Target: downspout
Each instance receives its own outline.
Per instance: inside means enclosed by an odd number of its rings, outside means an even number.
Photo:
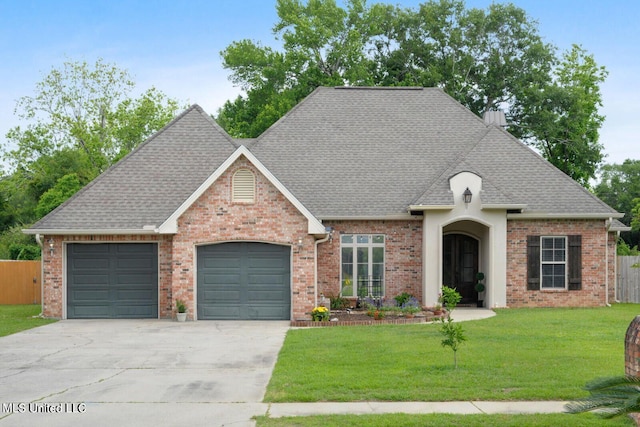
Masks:
[[[605,263],[605,273],[606,271],[605,280],[605,304],[607,307],[611,307],[611,304],[609,302],[609,294],[608,296],[609,288],[609,246],[608,248],[609,242],[609,227],[611,226],[613,219],[610,217],[608,221],[608,225],[605,230],[606,234],[606,243],[605,248],[606,252]]]
[[[38,245],[41,249],[41,290],[40,288],[41,294],[41,312],[38,317],[44,317],[43,314],[43,308],[44,300],[43,289],[44,287],[42,282],[44,279],[44,265],[43,261],[44,255],[44,249],[40,234],[36,232],[35,237],[35,239]]]
[[[618,277],[617,272],[617,267],[618,263],[617,258],[617,242],[619,241],[621,232],[617,230],[616,235],[616,253],[614,269],[615,281],[615,286],[616,290],[615,295],[616,295],[615,300],[616,304],[620,302],[617,297],[617,281]]]
[[[314,303],[314,307],[318,307],[318,244],[326,242],[331,238],[331,232],[329,231],[325,237],[321,239],[315,241],[314,254],[314,296],[315,300]]]

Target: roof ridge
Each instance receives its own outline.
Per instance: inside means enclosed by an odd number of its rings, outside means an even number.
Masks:
[[[46,217],[55,215],[55,213],[64,208],[74,200],[79,197],[102,180],[124,164],[126,160],[132,157],[158,137],[181,120],[191,112],[195,111],[211,122],[215,129],[228,139],[232,146],[236,148],[228,134],[197,104],[192,105],[176,116],[164,126],[154,133],[124,156],[93,179],[82,188],[46,215],[34,223],[31,227],[35,227],[38,224]]]
[[[449,171],[453,169],[456,166],[463,162],[467,163],[466,162],[466,158],[469,153],[488,135],[490,129],[486,129],[480,137],[472,144],[470,144],[470,147],[465,150],[461,150],[460,154],[452,159],[451,161],[446,164],[442,171],[423,192],[413,199],[414,202],[419,200],[425,197],[431,190],[435,188],[445,175],[448,179],[451,177]],[[472,112],[471,114],[475,116]]]

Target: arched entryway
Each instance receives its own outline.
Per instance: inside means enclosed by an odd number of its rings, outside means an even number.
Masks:
[[[476,304],[478,300],[478,294],[475,289],[476,277],[479,270],[479,241],[470,235],[458,233],[450,233],[443,236],[443,262],[442,269],[443,285],[455,288],[460,293],[462,298],[460,302],[461,305],[472,304]]]

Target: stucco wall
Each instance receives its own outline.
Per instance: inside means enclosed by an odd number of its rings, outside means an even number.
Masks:
[[[318,294],[340,295],[340,234],[385,234],[385,295],[391,298],[403,292],[409,292],[422,302],[422,219],[417,220],[359,221],[325,221],[325,225],[333,228],[333,240],[319,244],[318,251]]]
[[[607,248],[607,234],[604,220],[508,220],[507,225],[507,306],[512,307],[577,307],[604,306],[607,301],[607,268],[610,268],[608,273],[610,293],[615,285],[613,273],[615,264],[615,243],[610,243]],[[581,290],[527,290],[527,235],[561,236],[572,235],[582,235],[582,283]]]

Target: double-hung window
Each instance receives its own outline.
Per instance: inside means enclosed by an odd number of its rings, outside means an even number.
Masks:
[[[582,290],[582,235],[550,236],[529,235],[527,239],[527,290],[533,291],[538,290]]]
[[[566,237],[547,237],[543,236],[541,239],[541,277],[542,281],[541,286],[542,289],[565,289],[567,284],[567,253],[567,241]]]
[[[385,236],[379,234],[351,235],[346,234],[341,236],[341,296],[346,297],[379,297],[384,296],[384,266]]]

